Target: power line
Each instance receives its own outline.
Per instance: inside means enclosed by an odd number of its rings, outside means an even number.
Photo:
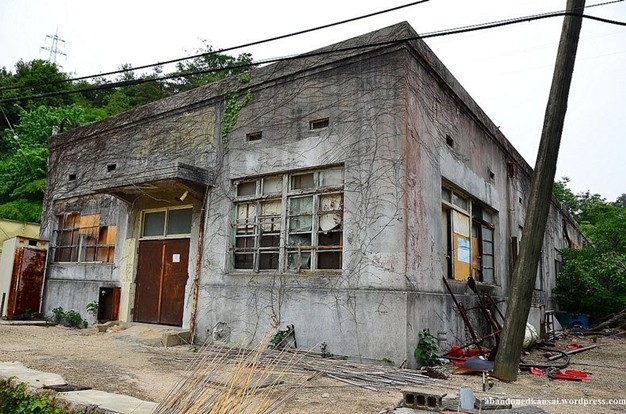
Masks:
[[[335,22],[286,34],[221,49],[214,51],[201,53],[194,55],[130,68],[126,68],[98,74],[60,80],[50,84],[62,83],[82,80],[107,76],[160,66],[168,64],[175,63],[202,57],[206,57],[235,50],[284,39],[336,26],[395,11],[427,2],[431,0],[420,0],[391,8]],[[0,88],[0,91],[25,88],[22,86],[16,86],[14,87]],[[39,85],[32,85],[28,87],[35,87]]]
[[[46,86],[113,75],[123,73],[132,72],[138,70],[145,69],[202,57],[206,57],[235,50],[296,36],[340,25],[395,11],[427,2],[428,0],[420,0],[387,9],[355,17],[332,23],[298,31],[261,40],[221,49],[215,51],[207,52],[185,57],[129,68],[120,69],[115,71],[106,72],[95,75],[90,75],[59,80],[45,84]],[[33,88],[40,86],[39,84],[24,86],[16,86],[0,88],[0,91]],[[591,8],[621,2],[625,0],[610,0],[605,2],[587,6],[584,8]]]
[[[255,62],[239,64],[220,68],[210,69],[186,73],[176,73],[161,77],[128,80],[110,83],[68,91],[59,91],[11,98],[1,99],[0,103],[16,102],[27,99],[34,99],[110,89],[166,80],[187,76],[220,72],[229,70],[247,68],[259,65],[293,60],[376,47],[388,46],[415,40],[453,35],[501,27],[522,23],[541,20],[549,18],[565,16],[577,16],[609,24],[626,26],[626,22],[619,21],[582,14],[563,11],[523,17],[479,24],[432,32],[407,38],[334,49],[312,52],[291,56],[267,59]]]

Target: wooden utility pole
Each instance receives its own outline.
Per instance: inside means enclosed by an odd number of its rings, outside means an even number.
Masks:
[[[552,190],[564,120],[582,20],[581,15],[567,15],[564,19],[549,98],[546,110],[539,149],[532,179],[520,251],[513,273],[512,286],[502,333],[495,362],[494,376],[503,381],[516,381],[526,324],[530,308],[532,297],[552,195]],[[583,14],[585,0],[567,0],[567,11],[571,13]]]

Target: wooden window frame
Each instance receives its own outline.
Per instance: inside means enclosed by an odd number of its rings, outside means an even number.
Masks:
[[[231,268],[234,272],[277,273],[340,272],[343,266],[343,222],[344,172],[343,167],[336,167],[266,176],[234,183],[236,195],[241,184],[250,187],[250,183],[254,182],[256,190],[255,195],[235,196],[233,221],[231,236]],[[280,201],[280,215],[276,214],[264,215],[262,206]],[[294,204],[297,199],[310,199],[310,210],[297,212],[293,210]],[[292,224],[301,217],[305,223],[310,216],[310,229],[298,229]],[[262,260],[262,255],[271,255],[278,258],[276,266],[268,269],[267,261]],[[274,242],[269,246],[262,242],[265,234],[278,238],[278,243]],[[327,172],[329,178],[340,176],[340,182],[327,184],[323,177]],[[265,190],[267,180],[272,180],[274,191],[270,193]],[[283,184],[279,191],[275,190],[278,176]],[[298,236],[303,240],[310,240],[309,244],[295,243]],[[242,206],[246,206],[247,215],[241,215]],[[239,241],[245,238],[249,239],[251,243]],[[263,230],[275,225],[278,229],[271,227],[269,232]],[[237,259],[248,255],[247,259]],[[329,244],[329,239],[336,243]],[[312,173],[313,178],[308,177]]]
[[[497,281],[495,244],[497,212],[466,193],[445,185],[442,188],[442,226],[446,226],[441,232],[445,246],[443,253],[445,266],[444,273],[447,278],[465,282],[470,275],[477,281],[487,284],[496,285]],[[484,260],[488,255],[492,266],[489,266],[489,260]],[[487,236],[491,235],[491,241]]]
[[[163,208],[147,209],[142,211],[141,214],[140,236],[140,240],[160,239],[173,238],[189,238],[191,235],[191,229],[193,226],[193,205],[186,205],[184,206],[180,206]],[[189,208],[192,212],[192,224],[190,228],[190,232],[186,233],[168,234],[168,221],[170,212],[176,210],[185,210]],[[145,227],[145,220],[146,214],[155,213],[159,212],[163,212],[165,213],[163,230],[163,234],[159,235],[147,236],[144,235]]]
[[[117,225],[102,225],[100,221],[100,214],[83,214],[76,212],[69,212],[57,215],[57,228],[55,232],[55,242],[51,256],[53,262],[60,263],[113,263],[117,236]]]

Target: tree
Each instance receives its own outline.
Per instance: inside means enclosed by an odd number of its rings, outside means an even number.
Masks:
[[[4,67],[0,73],[0,87],[4,89],[0,91],[0,99],[19,97],[27,97],[20,102],[20,106],[8,103],[0,105],[3,115],[0,119],[0,128],[7,128],[19,122],[20,109],[30,110],[42,105],[55,107],[69,105],[73,102],[73,97],[69,95],[64,95],[33,99],[27,99],[31,96],[44,93],[67,91],[72,89],[71,83],[65,81],[70,77],[59,70],[56,65],[40,59],[37,59],[29,62],[19,61],[15,64],[15,73],[9,72]]]
[[[594,320],[616,312],[626,307],[626,208],[618,201],[611,203],[588,191],[574,195],[574,202],[579,206],[577,216],[584,232],[592,242],[580,249],[567,249],[562,252],[563,260],[562,268],[557,278],[554,294],[561,309],[566,311],[588,313]],[[565,185],[565,193],[574,194]]]
[[[54,64],[39,59],[28,62],[20,61],[16,63],[14,72],[0,67],[0,99],[20,98],[19,103],[0,103],[0,218],[39,222],[47,172],[48,139],[54,126],[58,127],[60,132],[141,106],[179,92],[222,79],[228,76],[246,71],[253,60],[250,54],[243,54],[235,57],[224,54],[213,53],[213,48],[204,41],[204,47],[198,51],[199,55],[193,59],[177,65],[177,71],[183,74],[173,81],[160,80],[163,74],[163,68],[156,66],[150,74],[136,74],[129,63],[119,67],[125,71],[118,75],[116,82],[130,82],[125,87],[95,89],[108,83],[105,79],[97,78],[92,81],[68,82],[69,75],[63,72]],[[39,94],[74,91],[75,93],[29,99],[29,97]],[[206,73],[192,75],[202,70]],[[76,92],[89,88],[94,90]]]
[[[248,53],[241,54],[236,57],[215,52],[212,46],[208,44],[206,40],[203,40],[203,47],[195,51],[198,56],[193,59],[177,63],[176,67],[177,71],[181,76],[176,78],[172,86],[174,93],[188,90],[223,79],[230,76],[240,74],[249,70],[252,63],[252,55]],[[186,75],[198,72],[206,72],[193,75]]]
[[[19,107],[20,123],[11,129],[6,129],[2,135],[3,144],[8,150],[0,159],[0,218],[38,222],[40,218],[47,171],[48,139],[52,132],[52,128],[56,126],[62,131],[67,130],[84,123],[83,109],[76,105],[53,108],[41,106],[29,111]]]

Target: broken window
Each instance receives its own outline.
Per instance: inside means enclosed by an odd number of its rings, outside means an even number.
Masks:
[[[343,168],[331,168],[318,171],[267,177],[237,184],[236,216],[234,226],[233,267],[237,270],[296,272],[323,269],[341,270],[342,266],[343,236]],[[249,192],[241,189],[255,188],[255,200],[249,200]]]
[[[491,284],[495,283],[494,241],[495,215],[490,209],[472,198],[452,189],[443,187],[442,192],[442,254],[445,265],[445,272],[448,278],[459,280],[466,280],[470,275],[476,280]]]
[[[58,221],[57,230],[55,230],[55,243],[52,256],[55,262],[113,262],[116,238],[117,234],[117,226],[113,225],[107,226],[101,225],[100,220],[100,214],[82,215],[79,213],[66,213],[57,216]]]

